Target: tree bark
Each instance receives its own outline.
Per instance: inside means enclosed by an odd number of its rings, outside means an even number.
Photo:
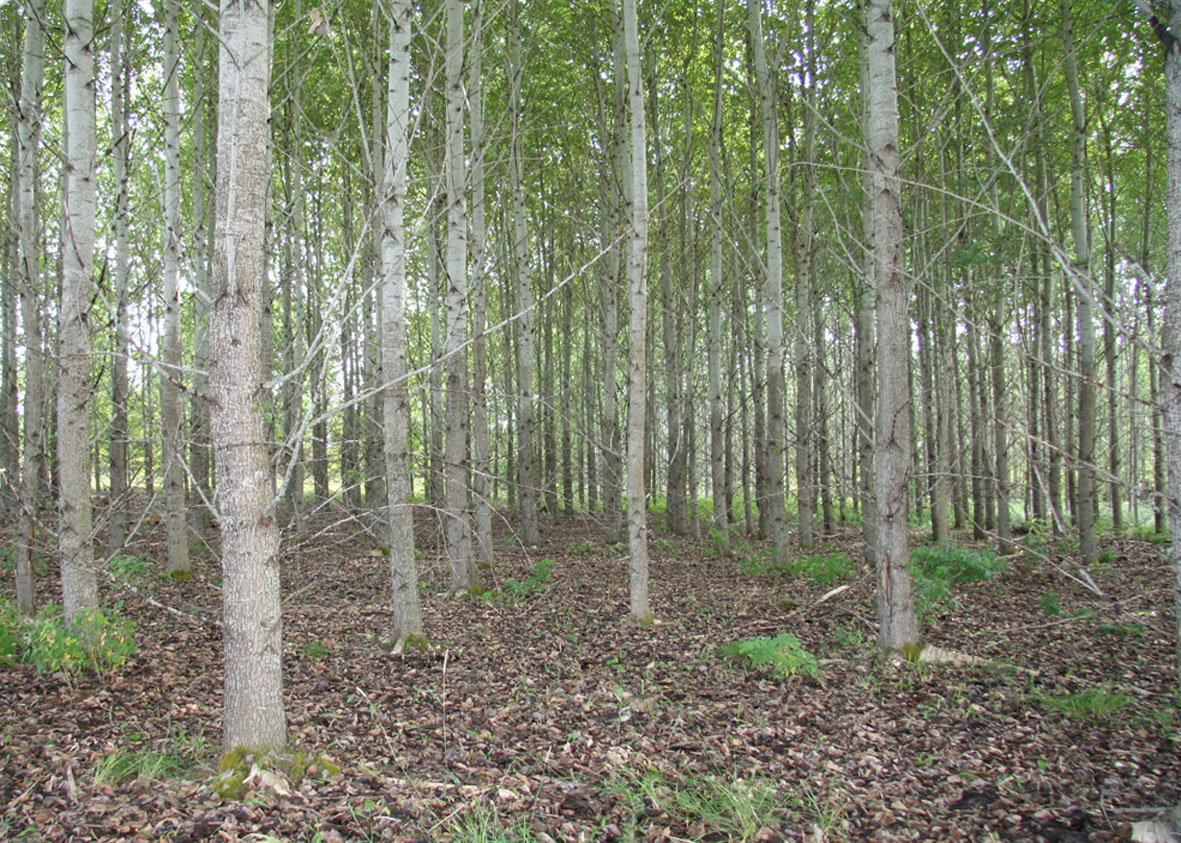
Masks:
[[[168,572],[172,575],[185,575],[192,571],[187,538],[185,476],[181,430],[181,385],[180,303],[178,288],[180,256],[180,214],[181,190],[179,133],[180,115],[178,39],[179,17],[178,0],[167,0],[164,6],[165,90],[164,95],[165,137],[163,294],[165,311],[163,328],[160,382],[163,473],[165,496]]]
[[[411,421],[406,359],[406,244],[404,223],[410,143],[410,121],[411,29],[414,17],[412,0],[395,0],[390,9],[387,120],[382,192],[382,260],[384,289],[382,299],[382,355],[384,418],[384,448],[389,534],[389,551],[392,597],[394,650],[402,651],[411,635],[421,635],[423,629],[413,528],[412,477],[409,461],[409,437]]]
[[[1078,487],[1077,515],[1082,562],[1089,564],[1098,561],[1095,520],[1096,512],[1096,481],[1094,459],[1096,417],[1096,346],[1093,319],[1093,288],[1087,215],[1085,210],[1084,181],[1086,174],[1086,126],[1079,83],[1074,41],[1071,0],[1063,0],[1062,8],[1065,55],[1065,69],[1073,123],[1071,177],[1071,226],[1074,245],[1074,263],[1070,271],[1077,296],[1078,340],[1080,379],[1078,390]]]
[[[647,147],[640,46],[635,0],[622,0],[623,32],[627,71],[630,156],[628,192],[629,224],[627,271],[629,314],[629,331],[627,454],[627,514],[629,549],[629,589],[630,615],[635,620],[646,623],[653,619],[649,598],[649,564],[647,540],[647,498],[644,473],[646,396],[647,388],[647,278],[648,240]]]
[[[262,323],[265,279],[263,246],[269,175],[267,161],[271,44],[267,4],[256,0],[222,0],[219,25],[220,57],[217,201],[213,278],[215,294],[210,329],[211,355],[211,426],[218,483],[222,545],[224,641],[225,659],[223,747],[281,747],[287,738],[282,693],[282,641],[278,541],[262,407],[267,398],[262,382],[262,333],[271,329]]]
[[[1176,41],[1168,49],[1165,64],[1166,130],[1167,152],[1167,285],[1163,331],[1163,352],[1160,371],[1163,412],[1163,434],[1167,464],[1167,482],[1166,499],[1169,531],[1174,540],[1170,543],[1169,557],[1174,573],[1174,614],[1176,629],[1176,661],[1178,688],[1181,689],[1181,541],[1176,537],[1181,537],[1181,51]],[[1171,0],[1169,20],[1173,32],[1181,32],[1181,2]]]
[[[767,410],[765,450],[766,456],[766,490],[760,501],[760,511],[766,507],[768,531],[776,559],[785,562],[789,554],[784,496],[786,432],[785,405],[785,362],[784,321],[782,307],[782,261],[783,255],[778,167],[779,130],[774,88],[765,53],[759,0],[748,0],[748,15],[762,129],[766,258],[765,262],[763,308],[766,325],[766,404]]]
[[[891,652],[917,645],[918,631],[909,566],[908,493],[911,465],[911,404],[908,385],[910,350],[908,295],[904,266],[897,94],[894,48],[895,36],[890,0],[868,0],[869,137],[873,191],[874,244],[879,372],[878,383],[879,397],[875,436],[875,494],[878,510],[877,594],[880,648]]]
[[[522,540],[527,547],[539,542],[538,516],[538,484],[536,472],[536,439],[533,402],[534,325],[532,286],[530,282],[521,136],[522,88],[523,71],[520,34],[520,0],[512,0],[510,11],[509,46],[510,72],[509,110],[510,128],[510,181],[512,197],[512,241],[511,258],[515,283],[518,341],[517,364],[517,464]]]
[[[724,4],[718,4],[714,62],[713,107],[710,130],[710,216],[711,228],[709,290],[708,371],[710,426],[710,469],[715,541],[729,546],[730,503],[725,471],[725,433],[724,422],[726,414],[722,389],[722,317],[726,294],[723,266],[724,233],[723,226],[723,191],[722,174],[724,53],[722,47],[724,31]]]
[[[66,178],[64,216],[64,242],[58,340],[57,421],[57,467],[59,479],[59,530],[58,541],[64,610],[67,620],[74,620],[81,612],[98,606],[97,580],[93,555],[89,420],[91,342],[89,316],[93,285],[92,273],[96,208],[96,131],[93,0],[67,0],[65,7],[65,62]]]
[[[472,398],[472,484],[475,503],[475,531],[477,559],[480,564],[491,565],[495,560],[492,533],[493,512],[489,450],[487,383],[487,340],[484,335],[486,323],[487,274],[485,270],[486,254],[485,161],[487,143],[484,126],[484,91],[482,78],[483,6],[480,0],[474,0],[472,7],[472,35],[468,96],[471,125],[472,238],[471,261],[473,353]]]
[[[464,5],[462,0],[447,0],[445,5],[446,31],[444,177],[447,209],[446,220],[447,228],[445,270],[446,281],[445,382],[444,507],[446,548],[451,570],[451,587],[454,592],[465,593],[478,584],[478,575],[472,551],[468,504],[468,449],[466,332],[468,283],[467,262],[467,214],[465,184],[464,116],[465,96],[462,73],[464,56]]]
[[[46,33],[44,27],[46,0],[31,0],[25,6],[25,21],[19,118],[17,127],[19,152],[18,171],[18,271],[25,352],[25,391],[22,405],[23,427],[18,528],[15,563],[17,605],[22,614],[31,615],[34,610],[34,584],[32,564],[41,491],[41,459],[45,445],[43,426],[45,405],[44,364],[41,330],[40,300],[42,255],[38,232],[38,211],[36,197],[37,158],[40,145],[42,112],[42,94]]]

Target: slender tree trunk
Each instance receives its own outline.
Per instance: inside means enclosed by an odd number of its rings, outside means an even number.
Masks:
[[[451,570],[452,590],[462,594],[478,584],[478,574],[472,552],[468,505],[468,481],[467,361],[464,346],[466,332],[468,283],[467,266],[467,214],[465,188],[464,115],[465,97],[462,74],[464,55],[464,8],[462,0],[447,0],[445,5],[446,23],[446,126],[444,172],[447,206],[446,273],[446,332],[444,346],[445,365],[446,431],[444,450],[445,539]]]
[[[95,78],[93,50],[93,0],[67,0],[65,7],[65,62],[66,176],[61,304],[59,312],[57,399],[57,469],[59,473],[59,551],[64,609],[67,619],[73,620],[80,612],[98,606],[97,582],[92,543],[92,526],[89,419],[91,343],[89,316],[93,285],[92,273],[96,207],[96,137]]]
[[[38,233],[39,217],[36,199],[37,158],[40,145],[42,113],[42,92],[46,35],[44,27],[46,0],[30,0],[25,6],[25,24],[18,132],[19,276],[22,322],[25,341],[25,392],[22,406],[23,424],[20,503],[16,547],[16,589],[18,610],[29,616],[34,610],[33,552],[36,546],[44,436],[45,385],[40,306],[42,252]]]
[[[165,309],[161,367],[161,417],[165,494],[168,570],[170,574],[183,576],[192,571],[187,538],[185,476],[181,430],[181,385],[180,302],[178,291],[180,255],[180,159],[179,136],[180,114],[178,39],[179,17],[178,0],[167,0],[164,7],[165,23],[165,83],[164,106],[165,117],[164,238],[163,293]]]
[[[1169,530],[1172,537],[1169,556],[1174,572],[1174,620],[1176,627],[1176,661],[1178,686],[1181,690],[1181,543],[1178,539],[1181,535],[1181,45],[1175,42],[1169,45],[1165,63],[1166,128],[1167,154],[1167,285],[1163,331],[1163,352],[1160,371],[1163,412],[1163,435],[1168,468],[1166,498]],[[1169,21],[1173,33],[1181,31],[1181,2],[1171,0]]]
[[[411,29],[414,16],[412,0],[395,0],[390,10],[387,121],[381,205],[382,216],[383,310],[382,356],[384,417],[384,449],[388,514],[394,650],[401,652],[411,636],[423,634],[413,527],[412,478],[409,457],[410,410],[406,358],[406,246],[404,218],[410,145],[410,120]]]
[[[268,180],[267,159],[271,44],[267,5],[253,0],[222,0],[219,29],[220,67],[218,138],[217,215],[213,272],[215,294],[210,329],[211,353],[211,426],[219,493],[222,550],[225,671],[223,746],[228,750],[238,747],[279,747],[287,741],[282,692],[282,651],[278,535],[261,404],[267,399],[262,383],[263,314],[265,260],[263,252]]]
[[[194,343],[193,366],[193,390],[190,408],[190,444],[189,459],[192,477],[191,496],[195,530],[203,537],[211,527],[213,498],[211,471],[211,453],[208,392],[209,352],[209,326],[211,294],[210,269],[213,238],[213,203],[209,202],[206,180],[212,172],[212,146],[207,140],[206,115],[208,107],[207,89],[204,82],[195,101],[193,121],[194,166],[191,187],[194,220],[193,269],[196,293],[193,299]],[[195,52],[199,66],[206,65],[206,24],[202,19],[196,27],[196,41]]]
[[[909,567],[908,490],[911,465],[910,397],[907,385],[910,353],[908,295],[903,258],[903,234],[900,194],[897,86],[894,51],[895,35],[890,0],[868,0],[869,135],[873,191],[874,246],[879,364],[879,396],[875,438],[875,495],[878,507],[877,586],[880,648],[894,651],[917,644],[918,632]]]
[[[713,104],[710,132],[710,214],[711,226],[709,292],[708,371],[710,417],[710,468],[715,540],[729,546],[730,501],[725,469],[725,409],[722,390],[722,316],[726,293],[723,265],[724,234],[723,225],[722,145],[723,141],[723,89],[724,55],[722,47],[724,32],[724,4],[718,4],[715,40]]]
[[[618,543],[625,538],[625,526],[622,515],[623,450],[618,419],[618,365],[619,297],[618,286],[622,247],[616,243],[607,254],[602,294],[604,299],[603,378],[604,390],[602,419],[604,539],[609,543]],[[613,14],[612,42],[614,46],[612,175],[620,186],[627,182],[627,148],[624,136],[627,123],[627,106],[622,25],[619,15]],[[606,243],[622,239],[624,223],[620,190],[608,187],[605,205]]]
[[[862,530],[865,562],[869,570],[877,570],[878,518],[874,484],[874,452],[876,405],[876,374],[877,348],[875,331],[876,321],[876,251],[875,244],[876,230],[873,204],[875,195],[869,127],[870,100],[869,89],[868,32],[862,29],[859,41],[864,136],[863,199],[864,283],[854,283],[855,339],[854,391],[856,403],[857,457]],[[868,0],[861,0],[861,7],[868,21]]]
[[[1096,482],[1094,460],[1096,416],[1096,349],[1093,319],[1091,266],[1088,225],[1084,202],[1084,184],[1086,164],[1086,126],[1078,77],[1070,0],[1062,0],[1063,36],[1065,48],[1065,68],[1073,122],[1071,181],[1071,223],[1075,254],[1072,271],[1074,286],[1078,294],[1078,341],[1080,373],[1078,392],[1078,491],[1077,514],[1081,555],[1084,563],[1089,564],[1098,560],[1095,523],[1096,507]]]
[[[800,226],[798,269],[795,282],[795,303],[794,362],[796,386],[795,407],[795,456],[800,548],[810,550],[815,544],[815,513],[816,483],[814,469],[816,444],[812,385],[815,372],[814,350],[810,338],[815,251],[814,236],[814,200],[816,189],[815,53],[812,34],[814,2],[808,2],[805,25],[806,71],[804,114],[804,171],[802,220]]]
[[[536,471],[536,441],[533,392],[534,326],[532,286],[530,281],[521,135],[521,94],[523,74],[520,33],[520,0],[512,0],[510,8],[509,46],[510,74],[509,110],[510,114],[510,181],[512,197],[512,243],[511,256],[515,281],[518,341],[517,366],[517,425],[518,445],[516,453],[523,542],[530,547],[539,541],[538,516],[538,483]]]
[[[647,270],[648,248],[647,147],[640,46],[635,0],[622,0],[623,38],[627,70],[630,158],[628,196],[630,233],[628,243],[627,277],[630,312],[629,325],[627,460],[627,515],[629,546],[629,597],[631,618],[644,623],[651,622],[652,614],[649,599],[649,565],[647,539],[647,498],[644,473],[646,392],[647,388]]]
[[[1105,250],[1104,271],[1103,311],[1107,318],[1103,318],[1103,355],[1106,366],[1106,377],[1108,445],[1108,469],[1110,477],[1107,487],[1113,531],[1118,534],[1123,530],[1121,436],[1119,429],[1117,331],[1115,320],[1117,310],[1116,287],[1116,250],[1112,241],[1118,232],[1117,199],[1114,144],[1109,122],[1103,115],[1106,110],[1101,92],[1099,116],[1104,144],[1104,174],[1110,190],[1104,191],[1105,221],[1104,230],[1109,241]],[[1131,391],[1135,394],[1136,380],[1131,378]]]
[[[130,342],[128,319],[128,286],[130,271],[129,208],[130,191],[129,176],[129,124],[126,100],[130,90],[130,68],[124,51],[130,43],[131,11],[134,5],[116,1],[112,6],[111,59],[112,72],[111,91],[111,129],[115,141],[111,156],[116,190],[114,220],[115,255],[113,273],[114,303],[114,333],[111,361],[111,419],[109,445],[109,499],[107,510],[108,550],[117,553],[126,542],[128,515],[128,353]]]
[[[762,125],[766,252],[763,306],[766,324],[767,361],[766,396],[767,416],[765,449],[767,465],[767,490],[760,503],[767,508],[768,529],[776,558],[785,562],[789,553],[784,496],[786,432],[785,405],[785,349],[782,304],[782,242],[778,164],[779,131],[774,87],[766,59],[759,0],[748,0],[748,14]]]
[[[488,566],[495,561],[492,533],[493,514],[489,449],[487,382],[487,340],[484,336],[486,323],[487,274],[485,270],[486,252],[485,175],[486,140],[484,126],[484,102],[482,73],[483,3],[477,0],[472,5],[472,27],[468,97],[471,126],[472,239],[471,260],[473,354],[472,395],[472,484],[475,503],[475,530],[477,561]]]

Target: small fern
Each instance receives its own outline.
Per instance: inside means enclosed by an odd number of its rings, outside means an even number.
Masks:
[[[815,656],[805,648],[795,636],[784,633],[773,638],[756,637],[734,642],[719,648],[718,655],[734,661],[744,661],[754,668],[770,666],[773,675],[777,678],[784,679],[800,673],[815,677],[819,675],[819,667]]]

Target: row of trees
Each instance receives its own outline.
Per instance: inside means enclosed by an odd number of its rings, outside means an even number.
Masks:
[[[906,565],[910,526],[920,517],[938,541],[963,528],[1010,550],[1015,523],[1077,537],[1083,562],[1097,559],[1097,521],[1164,530],[1166,436],[1160,276],[1167,252],[1160,49],[1132,11],[988,0],[928,6],[872,0],[859,10],[815,0],[785,5],[468,2],[223,3],[217,19],[204,7],[112,1],[97,18],[93,0],[71,0],[60,10],[29,0],[0,12],[10,96],[1,133],[12,150],[6,209],[0,445],[5,510],[16,527],[17,602],[33,611],[32,553],[51,545],[60,560],[67,615],[97,603],[95,538],[117,553],[149,504],[165,516],[170,571],[188,571],[189,538],[219,525],[225,580],[227,746],[282,742],[278,546],[305,534],[310,508],[379,513],[390,551],[396,643],[422,633],[410,501],[434,504],[456,593],[478,585],[478,562],[493,562],[495,507],[508,512],[518,541],[537,542],[542,510],[598,513],[607,539],[629,543],[632,617],[649,620],[646,534],[653,502],[662,502],[671,531],[758,532],[783,556],[858,518],[878,577],[883,646],[898,648],[916,639]],[[60,518],[46,518],[52,488]]]

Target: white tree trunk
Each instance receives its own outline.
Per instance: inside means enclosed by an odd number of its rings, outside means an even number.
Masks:
[[[32,558],[40,490],[40,459],[44,446],[44,354],[42,346],[40,308],[41,265],[36,198],[37,157],[40,144],[42,111],[42,90],[46,34],[44,27],[46,0],[31,0],[25,7],[25,24],[18,133],[18,241],[21,312],[25,342],[25,390],[22,404],[23,426],[18,533],[16,544],[16,589],[18,610],[29,616],[35,609]]]
[[[893,652],[917,643],[918,633],[909,567],[908,496],[911,466],[911,407],[908,372],[910,349],[908,293],[904,267],[897,92],[894,50],[895,36],[890,0],[868,0],[869,133],[871,168],[873,176],[873,216],[878,348],[878,406],[875,433],[875,493],[878,519],[877,542],[877,594],[880,647]]]
[[[262,323],[265,277],[264,234],[269,174],[267,160],[271,46],[267,5],[259,0],[222,0],[219,29],[220,61],[217,196],[213,273],[214,299],[210,330],[211,360],[211,428],[217,479],[222,548],[225,673],[223,747],[278,747],[286,742],[286,726],[282,694],[282,642],[278,540],[262,406],[267,397],[262,384],[263,332],[271,329]]]
[[[445,93],[446,127],[444,169],[447,208],[446,265],[446,331],[444,343],[446,408],[444,455],[445,536],[452,577],[452,591],[465,592],[478,584],[478,574],[472,552],[468,504],[468,472],[467,369],[465,348],[468,286],[467,266],[467,220],[465,187],[464,120],[465,95],[462,71],[464,55],[464,0],[446,0],[446,89]]]
[[[646,373],[648,209],[646,152],[647,148],[640,47],[635,0],[622,0],[624,44],[627,69],[630,154],[629,212],[630,232],[627,264],[628,298],[630,308],[629,331],[627,453],[626,489],[629,548],[629,592],[631,617],[642,622],[650,621],[652,616],[649,599],[649,563],[647,539],[647,500],[645,484],[645,428],[647,377]]]
[[[59,313],[57,404],[57,450],[59,485],[59,549],[64,609],[67,619],[73,620],[79,612],[97,606],[98,600],[92,543],[89,416],[91,345],[89,314],[93,285],[92,273],[96,206],[96,120],[93,45],[93,0],[67,0],[65,7],[65,65],[66,175],[61,303]]]
[[[729,545],[730,501],[728,497],[725,474],[725,437],[724,424],[725,410],[722,391],[722,318],[726,287],[723,275],[723,194],[721,160],[722,154],[722,101],[724,68],[722,42],[724,31],[724,5],[719,3],[715,47],[715,69],[713,108],[711,123],[710,166],[711,257],[709,283],[708,371],[710,418],[710,457],[713,524],[717,541]]]
[[[1169,529],[1172,538],[1169,554],[1175,577],[1174,603],[1176,632],[1177,687],[1181,688],[1181,48],[1174,42],[1168,52],[1165,63],[1167,166],[1167,286],[1163,332],[1164,337],[1161,373],[1162,379],[1163,431],[1166,456],[1168,485],[1166,497]],[[1181,32],[1181,2],[1174,0],[1170,4],[1169,22],[1173,33]]]
[[[178,286],[180,255],[180,191],[181,185],[179,135],[180,113],[178,39],[178,0],[168,0],[165,4],[165,92],[164,96],[165,138],[164,203],[165,246],[163,268],[163,293],[165,310],[162,341],[161,402],[162,451],[165,494],[168,570],[171,575],[191,571],[187,538],[184,453],[181,432],[181,382],[180,305]]]
[[[534,545],[539,541],[538,520],[538,487],[536,473],[536,442],[533,403],[534,320],[532,306],[532,287],[529,274],[528,247],[521,139],[521,94],[523,67],[521,53],[519,0],[512,0],[510,11],[509,50],[510,180],[512,199],[512,242],[511,257],[516,300],[518,340],[517,361],[517,467],[522,525],[522,540],[526,546]]]
[[[485,270],[486,251],[485,176],[486,139],[484,132],[484,106],[482,76],[482,5],[480,0],[474,0],[472,7],[472,40],[468,96],[472,143],[471,170],[472,190],[471,261],[473,353],[472,482],[475,506],[476,547],[478,563],[491,566],[495,560],[492,536],[493,509],[491,495],[488,421],[487,416],[487,342],[485,338],[487,274]]]
[[[383,174],[382,237],[383,294],[382,299],[382,368],[384,380],[384,450],[388,514],[394,648],[400,652],[411,635],[421,635],[423,630],[413,527],[412,482],[408,457],[411,418],[406,370],[406,248],[404,218],[410,145],[410,41],[414,12],[411,0],[394,0],[390,9],[387,127]]]
[[[766,458],[766,494],[760,505],[766,508],[768,531],[776,558],[783,562],[789,554],[784,493],[786,464],[785,371],[786,360],[782,303],[782,262],[783,256],[778,169],[779,130],[774,88],[766,58],[762,30],[760,0],[748,0],[748,21],[755,67],[762,127],[765,225],[766,245],[763,311],[766,327],[767,366],[766,373],[767,420],[764,447]]]
[[[814,351],[809,340],[812,315],[812,290],[814,275],[814,213],[816,187],[815,52],[812,33],[813,4],[809,3],[806,13],[807,76],[804,107],[804,178],[797,278],[795,282],[795,305],[794,361],[796,385],[795,408],[796,435],[795,454],[800,549],[811,549],[815,543],[814,523],[815,519],[816,483],[814,467],[816,444],[812,385],[815,369]]]

